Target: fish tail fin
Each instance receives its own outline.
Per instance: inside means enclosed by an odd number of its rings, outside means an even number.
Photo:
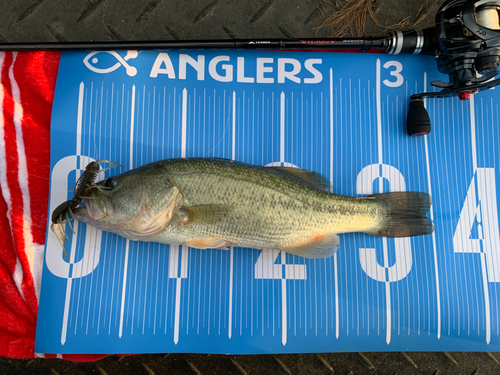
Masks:
[[[425,215],[429,212],[431,204],[431,198],[429,194],[418,192],[392,192],[372,195],[370,198],[375,199],[385,208],[385,216],[378,229],[369,234],[386,237],[407,237],[431,234],[434,230],[433,222]]]

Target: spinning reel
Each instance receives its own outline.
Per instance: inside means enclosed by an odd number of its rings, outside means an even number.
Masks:
[[[500,78],[493,78],[499,73],[500,45],[500,0],[450,0],[442,5],[436,16],[436,28],[423,30],[411,44],[416,46],[423,45],[423,53],[435,55],[438,71],[449,76],[449,82],[434,81],[430,84],[442,90],[438,92],[428,92],[415,94],[410,97],[409,111],[407,117],[407,133],[412,136],[430,133],[431,127],[430,120],[422,99],[426,97],[433,98],[451,97],[456,95],[462,100],[467,100],[473,94],[493,87],[500,84]],[[396,45],[404,42],[399,41],[396,34],[395,41]]]

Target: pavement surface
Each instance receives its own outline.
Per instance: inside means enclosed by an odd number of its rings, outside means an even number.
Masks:
[[[333,6],[319,0],[138,0],[125,2],[118,0],[94,0],[78,1],[56,0],[3,0],[0,16],[0,43],[13,42],[97,41],[118,40],[134,41],[141,40],[237,39],[242,38],[306,38],[328,36],[328,27],[318,29],[324,19],[324,14],[334,12]],[[351,374],[500,374],[500,353],[441,353],[338,353],[234,356],[195,354],[149,354],[124,357],[110,356],[93,363],[76,363],[55,359],[16,360],[0,358],[0,374],[132,374],[136,375],[173,374]],[[443,0],[378,0],[373,8],[378,22],[383,25],[393,25],[406,18],[409,27],[426,28],[434,25],[434,17]],[[367,21],[366,33],[381,32],[381,28]]]

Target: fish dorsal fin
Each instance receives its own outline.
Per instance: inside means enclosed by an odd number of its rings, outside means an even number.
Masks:
[[[340,243],[340,239],[338,235],[334,234],[328,234],[322,235],[319,239],[315,239],[302,245],[297,246],[292,248],[286,248],[281,250],[297,255],[307,258],[327,258],[335,254],[338,249]]]
[[[275,169],[290,175],[300,180],[310,187],[315,189],[324,191],[331,192],[331,184],[329,180],[324,176],[318,172],[301,169],[300,168],[279,166],[272,166],[271,168]]]

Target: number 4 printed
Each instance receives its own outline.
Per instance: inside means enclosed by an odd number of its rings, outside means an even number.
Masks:
[[[495,180],[495,172],[494,168],[478,168],[469,186],[466,198],[463,206],[461,210],[459,220],[453,238],[453,244],[454,252],[459,253],[484,253],[487,272],[487,277],[489,282],[500,282],[500,239],[496,185]]]

